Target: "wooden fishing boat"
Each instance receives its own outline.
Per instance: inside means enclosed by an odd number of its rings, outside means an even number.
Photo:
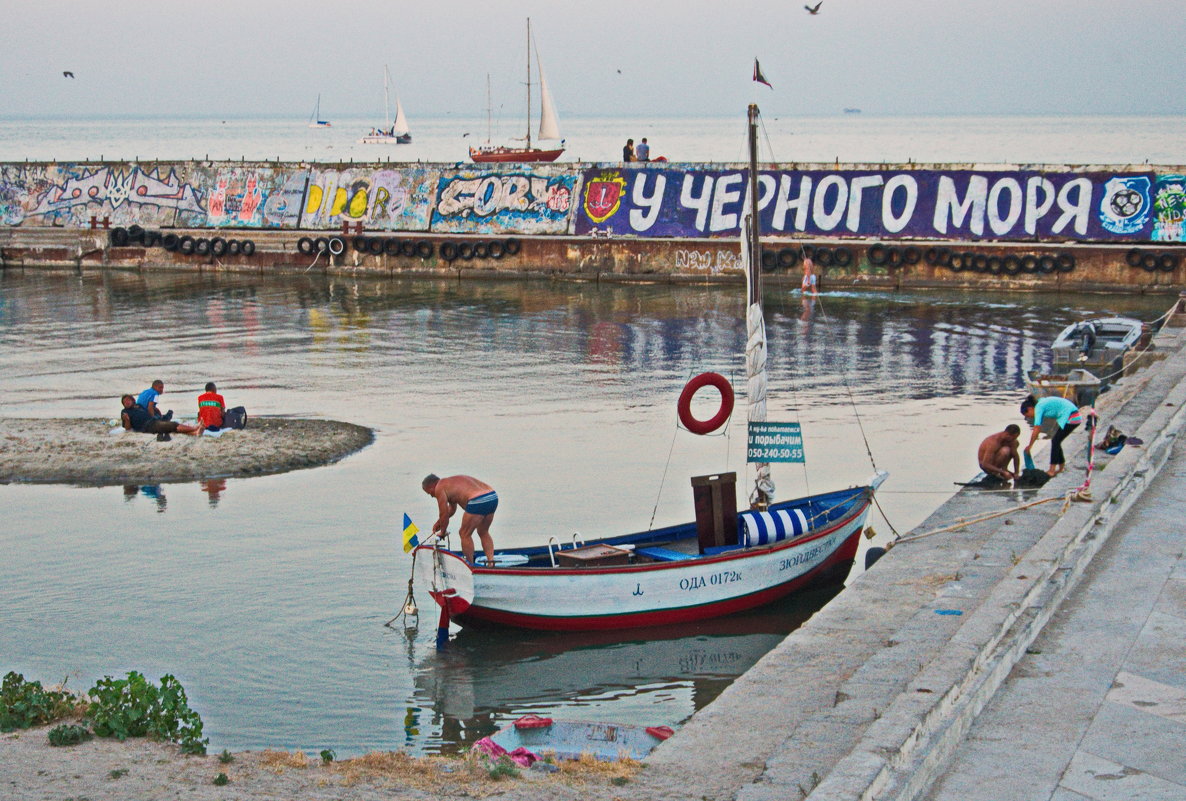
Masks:
[[[543,140],[561,140],[555,109],[539,59],[538,49],[532,37],[530,19],[527,19],[527,126],[524,146],[504,145],[491,145],[489,137],[484,145],[469,148],[469,155],[475,163],[525,163],[554,162],[564,151],[563,140],[559,148],[532,147],[531,120],[532,53],[535,53],[535,63],[539,75],[540,97],[540,118],[538,139]],[[492,112],[488,93],[488,126]]]
[[[473,565],[438,541],[419,545],[414,552],[414,575],[442,609],[442,618],[464,626],[493,625],[550,630],[597,630],[673,624],[715,617],[758,607],[814,583],[843,578],[851,567],[874,493],[888,475],[880,471],[861,486],[774,503],[769,460],[783,457],[757,446],[749,455],[756,468],[753,508],[737,512],[734,473],[692,478],[697,504],[697,521],[561,547],[554,535],[546,545],[498,550],[494,565]],[[766,338],[761,296],[756,177],[757,107],[750,106],[750,204],[742,212],[742,260],[747,275],[747,394],[751,439],[755,424],[766,426]],[[681,399],[681,415],[684,419],[684,399],[705,383],[722,390],[722,409],[713,420],[685,426],[694,433],[706,433],[724,424],[732,408],[732,389],[721,375],[707,373],[690,381]]]
[[[1056,374],[1048,374],[1030,370],[1026,376],[1026,385],[1030,394],[1037,398],[1052,396],[1060,397],[1070,400],[1080,407],[1094,405],[1103,388],[1102,381],[1087,369],[1073,369],[1066,373]]]

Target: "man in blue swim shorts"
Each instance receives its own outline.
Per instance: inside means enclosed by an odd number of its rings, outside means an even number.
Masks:
[[[459,533],[463,555],[469,563],[474,564],[475,550],[472,536],[475,529],[481,541],[488,566],[494,565],[494,552],[493,541],[489,529],[498,504],[498,496],[491,486],[470,476],[459,475],[442,478],[430,473],[422,482],[422,489],[438,501],[439,515],[431,530],[442,537],[448,535],[448,522],[459,506],[464,510]]]

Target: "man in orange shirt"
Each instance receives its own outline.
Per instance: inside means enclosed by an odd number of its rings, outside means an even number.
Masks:
[[[217,393],[215,382],[208,382],[205,386],[206,392],[198,397],[198,419],[204,425],[206,430],[217,431],[222,427],[224,414],[226,407],[224,397]]]

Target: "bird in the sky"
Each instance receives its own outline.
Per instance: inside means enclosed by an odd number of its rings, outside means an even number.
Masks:
[[[74,73],[71,71],[63,71],[63,76],[71,79],[75,78]]]
[[[815,15],[819,13],[820,8],[822,4],[822,0],[819,1],[814,7],[806,5],[804,7],[811,15]]]

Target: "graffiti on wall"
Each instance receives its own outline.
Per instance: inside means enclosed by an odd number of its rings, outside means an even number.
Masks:
[[[763,171],[759,177],[759,212],[765,233],[861,236],[881,238],[912,237],[951,239],[1047,239],[1117,240],[1148,237],[1152,224],[1151,174],[1067,173],[956,170],[940,171],[803,170],[799,171]],[[747,169],[663,169],[590,170],[585,175],[581,206],[575,220],[575,233],[588,234],[602,226],[617,234],[669,237],[737,236],[742,206],[747,200]]]
[[[1155,186],[1153,203],[1155,217],[1154,221],[1152,239],[1156,241],[1186,241],[1186,184],[1186,176],[1182,175],[1160,176]]]
[[[576,173],[552,169],[539,172],[479,173],[458,172],[452,175],[440,175],[432,213],[432,230],[446,232],[515,233],[566,233],[577,181]]]
[[[39,197],[30,215],[48,218],[65,218],[77,221],[94,215],[121,216],[129,215],[139,218],[144,214],[155,216],[164,211],[171,217],[177,212],[202,212],[201,193],[190,183],[180,178],[174,167],[157,167],[146,171],[135,164],[126,168],[106,166],[95,168],[62,166],[58,168],[59,176]]]
[[[336,169],[316,170],[310,173],[301,222],[304,227],[335,227],[340,224],[361,222],[370,228],[384,230],[426,230],[428,226],[428,211],[438,171],[424,168],[377,169],[358,168],[341,170]]]
[[[211,171],[207,178],[208,184],[204,222],[200,216],[182,217],[181,222],[186,225],[207,225],[213,227],[282,227],[295,226],[299,215],[301,197],[303,193],[305,172],[265,168],[237,167]]]

